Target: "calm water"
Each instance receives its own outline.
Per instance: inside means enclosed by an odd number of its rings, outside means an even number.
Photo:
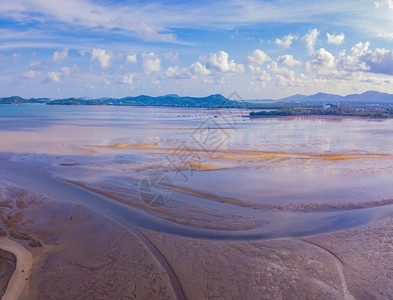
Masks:
[[[173,183],[176,191],[165,210],[154,211],[160,215],[169,215],[174,221],[204,226],[208,223],[221,222],[246,220],[247,226],[258,225],[258,208],[298,211],[313,211],[336,210],[380,205],[380,201],[393,199],[393,120],[376,120],[345,118],[326,118],[262,119],[252,120],[242,117],[247,113],[235,110],[214,110],[186,108],[140,107],[111,107],[24,105],[0,106],[0,150],[7,158],[46,169],[62,179],[74,182],[137,207],[144,204],[138,200],[140,181],[152,172],[165,173]]]

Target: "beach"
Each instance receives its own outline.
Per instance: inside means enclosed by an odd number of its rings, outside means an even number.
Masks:
[[[5,251],[12,253],[16,258],[16,267],[8,283],[7,288],[5,292],[2,297],[2,299],[7,300],[18,299],[22,293],[27,283],[30,274],[30,270],[33,263],[33,259],[31,253],[22,246],[16,242],[4,237],[0,237],[0,248]]]
[[[309,299],[313,298],[338,299],[390,299],[392,294],[392,214],[392,190],[393,145],[390,131],[385,130],[392,120],[382,122],[353,119],[296,119],[243,121],[234,111],[225,116],[236,117],[238,122],[234,130],[224,126],[228,120],[221,116],[213,120],[229,131],[219,132],[220,146],[202,144],[198,126],[215,113],[209,110],[177,108],[50,107],[25,105],[18,109],[2,107],[13,118],[5,119],[0,138],[10,141],[0,145],[0,249],[5,251],[0,262],[0,291],[4,291],[3,298],[38,299],[46,298],[123,299],[145,298],[166,299],[234,298],[253,299]],[[336,134],[340,126],[346,126],[347,131]],[[165,178],[164,182],[156,183],[154,178]],[[37,123],[33,129],[29,126],[33,119]]]

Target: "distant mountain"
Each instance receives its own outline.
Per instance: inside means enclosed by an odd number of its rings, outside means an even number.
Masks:
[[[12,96],[10,97],[6,97],[0,98],[0,104],[15,104],[34,103],[46,103],[50,100],[46,98],[37,98],[25,99],[21,97],[17,96]]]
[[[371,102],[375,102],[386,103],[393,102],[393,95],[391,94],[378,92],[376,91],[367,91],[367,92],[360,94],[352,94],[344,97],[345,100],[350,101]]]
[[[216,107],[231,107],[238,106],[238,102],[230,100],[219,94],[207,96],[208,97],[182,97],[172,94],[168,95],[155,97],[144,95],[133,97],[125,97],[120,99],[114,98],[105,98],[86,100],[78,98],[71,98],[55,100],[48,103],[50,105],[110,105],[133,106],[169,106],[192,107],[203,107],[207,108]]]
[[[350,102],[356,102],[379,103],[393,103],[393,94],[383,93],[375,91],[368,91],[361,94],[352,94],[345,96],[341,96],[336,94],[320,93],[308,96],[299,94],[283,98],[277,100],[275,101],[282,102],[343,102],[341,101]]]
[[[309,97],[309,96],[304,95],[300,94],[296,94],[296,95],[291,96],[280,99],[278,100],[284,102],[299,101],[303,101]]]
[[[175,98],[181,97],[179,95],[175,94],[167,94],[169,95],[159,96],[157,97],[177,97]]]
[[[383,103],[393,103],[393,94],[383,93],[375,91],[370,91],[360,94],[353,94],[345,96],[336,95],[336,94],[319,93],[312,95],[303,95],[299,94],[276,100],[268,99],[253,100],[245,103],[241,103],[236,101],[230,100],[219,94],[212,95],[204,97],[185,97],[174,94],[170,94],[161,96],[154,97],[146,95],[141,95],[133,97],[115,98],[109,98],[105,97],[94,99],[87,97],[58,99],[54,100],[47,98],[36,98],[26,99],[18,96],[6,97],[0,98],[0,104],[41,103],[51,105],[106,105],[129,106],[168,106],[213,108],[222,107],[237,107],[241,106],[253,108],[259,107],[265,102],[272,103],[272,107],[278,103],[285,103],[296,102],[303,103],[308,102],[312,103],[329,102],[336,102]]]
[[[308,101],[341,101],[343,97],[339,95],[334,94],[318,93],[317,94],[309,96],[307,98]]]

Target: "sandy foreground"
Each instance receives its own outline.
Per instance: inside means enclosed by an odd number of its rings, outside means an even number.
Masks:
[[[388,218],[356,229],[309,237],[274,239],[270,240],[228,241],[200,240],[148,231],[142,231],[162,253],[177,275],[187,298],[192,299],[358,299],[393,299],[393,217]]]
[[[33,262],[32,254],[21,245],[5,237],[0,237],[0,248],[5,251],[9,252],[15,255],[17,261],[15,270],[14,270],[13,274],[8,283],[7,289],[1,299],[6,300],[18,299],[21,294],[26,286],[26,282],[29,276],[31,267]]]
[[[262,240],[224,240],[196,239],[142,229],[134,230],[127,229],[107,217],[78,205],[59,203],[42,195],[30,192],[13,184],[2,182],[0,186],[0,230],[7,238],[0,238],[0,248],[16,254],[17,266],[2,299],[34,299],[251,299],[393,299],[393,220],[392,215],[355,229],[309,237]],[[28,271],[32,261],[30,276]]]

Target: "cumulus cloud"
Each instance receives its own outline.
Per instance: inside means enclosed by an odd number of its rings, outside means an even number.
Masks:
[[[207,76],[211,74],[211,71],[207,69],[205,65],[203,65],[199,62],[197,62],[187,67],[189,68],[179,68],[178,66],[172,67],[170,67],[166,70],[165,75],[170,78],[184,79],[188,79],[190,78],[195,79],[199,77],[197,76],[202,77]]]
[[[286,49],[290,48],[291,45],[293,40],[297,38],[298,37],[291,35],[293,34],[288,34],[290,35],[285,36],[281,39],[277,38],[274,43],[279,46]]]
[[[267,66],[267,70],[271,72],[276,74],[275,79],[276,77],[276,84],[281,87],[284,87],[293,85],[295,80],[295,75],[294,71],[288,70],[287,68],[281,67],[283,68],[278,67],[278,66],[277,62],[273,61],[270,65]]]
[[[157,55],[153,53],[143,53],[141,57],[142,59],[142,63],[143,69],[146,74],[151,74],[149,73],[157,72],[161,70],[161,60],[158,55]]]
[[[94,48],[92,52],[91,59],[92,62],[96,60],[98,61],[102,69],[107,69],[111,66],[112,60],[113,55],[111,51],[106,50],[97,48],[99,49]]]
[[[301,62],[297,60],[291,55],[282,55],[284,56],[279,56],[277,59],[278,62],[285,65],[290,66],[292,67],[297,65],[301,65]]]
[[[66,58],[68,57],[68,48],[65,48],[61,51],[55,51],[52,57],[54,62],[58,61],[62,61]]]
[[[351,56],[347,57],[343,64],[343,68],[355,68],[358,66],[361,70],[366,71],[373,73],[380,74],[393,75],[393,51],[383,48],[377,48],[373,51],[368,49],[370,42],[365,43],[359,43],[351,49]]]
[[[219,51],[218,54],[214,53],[211,53],[208,61],[208,65],[218,71],[225,73],[244,73],[245,70],[244,65],[235,63],[234,60],[232,60],[228,61],[228,54],[224,51]]]
[[[24,73],[23,72],[23,77],[26,78],[31,79],[36,78],[39,73],[40,72],[37,72],[33,70],[30,70],[28,71]]]
[[[323,48],[321,48],[315,52],[312,63],[313,63],[313,67],[319,79],[336,78],[336,79],[345,77],[346,76],[351,75],[349,74],[345,74],[345,72],[340,72],[337,70],[335,57],[328,51]]]
[[[269,73],[265,70],[258,66],[254,66],[252,65],[251,64],[250,69],[254,75],[254,79],[261,82],[262,86],[265,87],[266,87],[266,83],[269,81],[271,81],[271,77]]]
[[[57,71],[52,71],[54,72],[48,72],[48,78],[53,81],[59,83],[61,80],[61,75],[63,74]]]
[[[137,60],[136,54],[132,54],[134,55],[127,55],[125,61],[126,64],[134,64],[138,61]]]
[[[197,62],[193,64],[189,67],[191,73],[195,75],[199,75],[204,76],[210,75],[211,71],[207,69],[205,65],[203,65],[199,62]]]
[[[123,84],[133,85],[133,83],[134,75],[130,73],[125,75],[124,75],[121,82]]]
[[[393,51],[382,48],[378,48],[373,52],[369,53],[364,59],[364,60],[370,67],[370,72],[391,75],[393,75]]]
[[[171,52],[167,52],[169,53],[165,53],[161,55],[168,61],[172,63],[175,63],[179,62],[179,53],[177,52],[175,53]]]
[[[368,66],[366,62],[363,60],[369,52],[368,47],[369,49],[370,43],[371,42],[366,42],[364,43],[360,42],[351,48],[350,55],[346,56],[343,56],[341,60],[338,63],[339,68],[343,70],[352,72],[355,71],[368,71],[370,70],[370,66]]]
[[[170,78],[176,78],[181,79],[190,78],[190,75],[187,68],[180,68],[177,66],[173,67],[170,67],[165,71],[165,75]]]
[[[271,61],[271,58],[263,51],[259,49],[256,49],[250,57],[249,55],[247,59],[249,64],[254,65],[263,65],[265,62],[270,61]]]
[[[303,37],[306,42],[307,50],[309,55],[312,55],[314,52],[314,47],[320,33],[318,29],[315,28],[311,30]]]
[[[340,35],[331,34],[327,33],[327,37],[328,41],[329,44],[340,45],[344,42],[345,37],[344,33],[338,34]]]
[[[335,66],[335,58],[331,53],[327,51],[323,48],[321,48],[315,52],[315,54],[313,58],[313,64],[324,68],[334,68]]]

